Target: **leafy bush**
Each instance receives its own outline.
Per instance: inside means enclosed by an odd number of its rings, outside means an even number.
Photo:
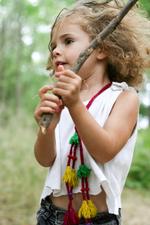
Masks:
[[[150,187],[150,142],[149,137],[150,129],[146,129],[144,130],[140,130],[139,133],[136,146],[133,162],[129,175],[127,181],[126,186],[130,188],[142,188],[149,189]]]

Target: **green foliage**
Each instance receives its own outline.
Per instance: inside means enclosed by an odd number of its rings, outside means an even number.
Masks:
[[[146,10],[149,16],[150,16],[150,4],[149,0],[139,0],[139,2],[140,2],[142,7]]]
[[[148,118],[149,114],[150,108],[148,107],[143,104],[141,104],[140,109],[140,114],[142,114],[142,116],[147,116]]]
[[[150,141],[149,139],[150,129],[146,129],[148,130],[140,130],[136,146],[134,158],[130,173],[126,183],[127,187],[134,188],[141,188],[150,189],[150,149]]]
[[[0,51],[2,56],[0,62],[0,76],[1,80],[0,85],[0,102],[6,105],[10,105],[14,111],[18,111],[22,108],[27,111],[33,111],[35,104],[36,100],[33,100],[33,96],[34,96],[38,93],[38,89],[45,83],[49,82],[48,78],[42,77],[46,72],[46,65],[49,52],[48,51],[49,34],[51,25],[59,11],[64,7],[68,6],[77,1],[74,0],[44,0],[46,1],[39,0],[33,4],[29,1],[21,0],[23,1],[16,0],[12,1],[8,0],[0,0],[0,11],[1,15],[0,20]],[[147,1],[141,0],[140,2],[146,10],[149,10],[149,5]],[[33,59],[33,53],[37,52],[40,57],[36,63]]]
[[[12,1],[4,1],[0,0],[0,13],[2,12],[0,19],[0,51],[2,56],[0,62],[0,76],[1,80],[0,85],[0,103],[7,105],[11,105],[12,109],[18,111],[20,107],[21,109],[23,106],[25,110],[33,110],[33,101],[32,97],[38,93],[38,89],[44,84],[41,81],[49,82],[48,78],[42,77],[46,72],[46,66],[48,55],[48,47],[50,27],[52,22],[60,10],[70,4],[73,1],[69,1],[61,0],[62,1],[55,0],[37,1],[37,4],[31,4],[31,2],[23,0],[23,1],[16,0]],[[40,58],[35,62],[32,57],[34,52],[38,53]]]

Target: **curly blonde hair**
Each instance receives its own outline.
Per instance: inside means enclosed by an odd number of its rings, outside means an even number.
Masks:
[[[107,53],[108,66],[107,68],[109,77],[111,81],[121,82],[125,81],[131,86],[137,86],[142,83],[143,79],[143,73],[145,68],[150,66],[150,22],[145,15],[136,5],[125,17],[117,27],[115,31],[110,34],[102,43],[98,48]],[[103,0],[99,1],[81,0],[71,9],[66,9],[62,11],[57,17],[52,27],[51,34],[51,38],[53,34],[53,29],[62,21],[66,18],[71,18],[71,21],[74,21],[79,24],[84,31],[88,33],[92,40],[108,25],[113,18],[117,16],[123,6],[123,0]],[[50,57],[47,69],[51,68]]]

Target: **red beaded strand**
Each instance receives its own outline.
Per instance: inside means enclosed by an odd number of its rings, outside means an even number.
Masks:
[[[70,140],[71,147],[68,155],[67,168],[67,172],[66,170],[63,179],[66,184],[66,187],[68,195],[69,202],[68,203],[68,209],[64,217],[64,225],[78,225],[79,223],[79,219],[72,205],[73,197],[73,189],[74,187],[77,183],[77,178],[75,172],[75,166],[77,158],[77,151],[79,145],[80,156],[80,160],[81,164],[78,170],[77,174],[78,178],[81,178],[81,190],[83,201],[83,203],[79,211],[79,215],[82,217],[84,215],[86,225],[90,225],[91,223],[91,218],[96,216],[96,209],[93,203],[91,202],[89,192],[88,176],[90,175],[90,170],[84,163],[84,159],[82,142],[79,136],[76,127],[75,129],[75,133]],[[96,97],[98,96],[104,91],[111,86],[111,82],[110,84],[105,85],[97,94],[93,96],[86,106],[87,110],[91,106]]]

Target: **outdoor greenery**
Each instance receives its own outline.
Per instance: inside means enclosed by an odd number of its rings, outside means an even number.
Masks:
[[[34,109],[38,102],[38,91],[41,86],[50,82],[46,67],[48,55],[48,47],[50,27],[55,17],[62,8],[68,6],[76,0],[12,0],[0,0],[0,51],[1,55],[0,60],[0,182],[0,225],[31,225],[35,224],[35,212],[38,207],[38,203],[47,170],[39,166],[34,158],[33,149],[37,131],[37,126],[34,120],[33,115]],[[150,120],[145,129],[139,130],[135,153],[133,162],[126,185],[127,187],[142,190],[143,188],[146,193],[150,187],[150,142],[149,138],[150,128]],[[142,91],[141,106],[140,113],[142,118],[150,118],[150,100],[149,104],[145,104],[143,95],[150,97],[150,87],[149,76],[150,72],[146,71],[146,77],[147,81]],[[149,0],[141,0],[139,1],[150,17],[150,5]]]
[[[126,185],[131,188],[143,188],[149,190],[150,190],[150,163],[149,165],[150,159],[150,141],[149,139],[150,129],[143,129],[139,131],[139,132],[134,155],[133,162],[130,173],[129,174]]]

